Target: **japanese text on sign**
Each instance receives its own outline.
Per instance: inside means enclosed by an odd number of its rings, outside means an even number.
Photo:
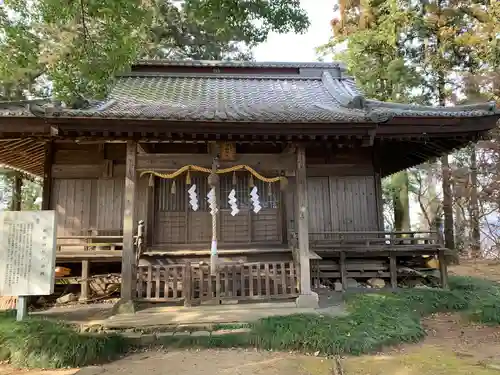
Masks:
[[[0,295],[16,296],[47,295],[53,293],[54,283],[55,253],[55,211],[5,211],[0,213]]]

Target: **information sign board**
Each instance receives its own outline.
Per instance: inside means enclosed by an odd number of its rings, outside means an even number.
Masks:
[[[42,210],[44,211],[0,211],[0,296],[16,296],[49,295],[53,293],[55,276],[56,242],[56,234],[55,211]]]

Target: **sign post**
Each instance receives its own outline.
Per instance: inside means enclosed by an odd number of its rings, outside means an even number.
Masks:
[[[44,211],[0,211],[0,296],[17,296],[17,320],[24,320],[27,315],[27,304],[29,296],[40,296],[53,294],[54,289],[56,249],[56,234],[55,211],[42,210]]]

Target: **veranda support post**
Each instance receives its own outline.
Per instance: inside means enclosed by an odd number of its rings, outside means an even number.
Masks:
[[[122,270],[121,271],[122,276],[121,287],[121,302],[128,302],[133,300],[135,296],[135,286],[136,260],[134,244],[134,235],[136,187],[136,176],[137,144],[135,141],[128,141],[126,151],[125,195],[124,203],[123,226]]]
[[[309,253],[309,235],[308,212],[306,169],[306,157],[304,145],[299,144],[297,148],[297,156],[296,179],[297,190],[298,210],[298,237],[299,255],[300,277],[300,295],[296,301],[297,307],[318,307],[318,295],[311,290],[310,260]]]

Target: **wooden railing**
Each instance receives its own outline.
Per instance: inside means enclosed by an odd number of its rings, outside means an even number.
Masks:
[[[107,251],[122,250],[123,246],[123,236],[120,230],[106,230],[93,229],[83,231],[83,233],[79,235],[65,236],[58,236],[56,239],[56,245],[57,251]],[[139,258],[144,249],[145,226],[142,220],[138,222],[137,233],[134,237],[134,242],[137,252],[137,257]]]
[[[88,251],[111,250],[121,250],[123,246],[123,236],[99,235],[77,235],[73,236],[57,236],[57,251],[70,251],[81,250]]]
[[[254,262],[250,263],[231,263],[221,264],[216,275],[211,275],[209,265],[204,263],[198,264],[156,265],[138,266],[138,299],[145,301],[164,301],[171,302],[183,300],[186,305],[208,301],[233,300],[267,300],[293,298],[298,295],[297,273],[293,262]]]
[[[442,246],[442,241],[438,232],[428,231],[417,232],[413,231],[404,232],[398,231],[393,232],[375,231],[353,231],[349,232],[317,232],[309,233],[310,246],[314,249],[329,248],[333,249],[337,248],[348,249],[370,249],[374,250],[381,249],[395,248],[408,249],[413,247],[438,248]]]
[[[347,278],[354,278],[389,277],[391,287],[396,288],[398,284],[398,274],[397,257],[419,254],[420,255],[438,255],[441,283],[444,288],[448,287],[446,262],[444,257],[446,252],[440,232],[434,231],[424,231],[420,232],[412,231],[405,232],[397,231],[392,232],[374,231],[354,231],[350,232],[329,232],[309,233],[309,241],[312,252],[320,255],[322,260],[311,260],[312,274],[316,286],[321,278],[340,278],[344,291],[347,287]],[[379,258],[386,258],[382,263]],[[338,261],[333,259],[338,255]],[[358,257],[362,254],[362,259]]]

